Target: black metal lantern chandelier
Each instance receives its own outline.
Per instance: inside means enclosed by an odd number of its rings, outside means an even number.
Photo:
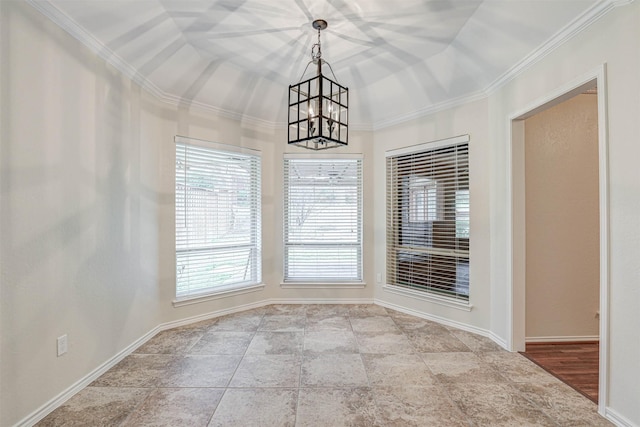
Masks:
[[[312,46],[311,54],[312,59],[307,65],[300,82],[289,86],[288,119],[288,143],[313,150],[319,150],[348,145],[348,88],[339,84],[329,63],[322,59],[321,54],[320,32],[328,27],[327,21],[320,19],[313,21],[312,25],[318,32],[318,42]],[[316,76],[302,81],[308,68],[313,63],[318,67]],[[327,64],[335,81],[322,74],[322,65]]]

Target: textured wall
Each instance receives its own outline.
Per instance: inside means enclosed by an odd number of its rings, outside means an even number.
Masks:
[[[526,338],[563,337],[567,339],[598,336],[599,320],[596,316],[599,306],[599,224],[597,96],[582,94],[556,105],[525,120],[526,266]]]

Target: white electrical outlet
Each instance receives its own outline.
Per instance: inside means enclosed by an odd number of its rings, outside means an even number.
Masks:
[[[57,356],[59,357],[66,353],[68,350],[68,339],[66,334],[57,338]]]
[[[377,278],[376,276],[377,283],[381,283],[382,281],[382,275],[381,273],[377,273]]]

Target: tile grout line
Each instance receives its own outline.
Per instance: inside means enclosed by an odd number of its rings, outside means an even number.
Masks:
[[[242,363],[251,343],[257,334],[259,327],[262,322],[264,318],[265,313],[263,312],[262,316],[260,316],[260,320],[254,331],[252,336],[239,361],[237,365],[226,384],[224,391],[212,413],[207,422],[207,427],[212,423],[213,418],[228,390],[231,382],[237,371]],[[239,330],[233,329],[232,333],[233,332],[249,332],[243,329]]]
[[[110,389],[117,388],[143,390],[142,399],[130,410],[120,412],[124,417],[117,425],[126,426],[142,415],[141,409],[149,402],[149,409],[145,410],[143,416],[147,416],[146,412],[153,412],[161,408],[157,405],[151,405],[150,400],[154,394],[163,389],[185,390],[190,389],[215,389],[223,391],[216,404],[205,407],[206,411],[201,411],[198,416],[210,426],[214,420],[220,421],[229,415],[229,401],[225,405],[224,414],[218,412],[225,396],[232,398],[226,393],[232,390],[284,390],[281,392],[267,392],[266,397],[274,393],[279,396],[282,404],[296,405],[292,415],[287,409],[287,419],[293,419],[293,426],[306,421],[313,422],[317,417],[307,418],[312,414],[307,410],[300,414],[301,392],[307,390],[339,390],[348,395],[357,389],[368,392],[357,396],[353,395],[351,399],[361,399],[364,408],[362,414],[372,417],[372,423],[376,425],[384,422],[385,417],[399,414],[405,420],[404,416],[413,417],[423,417],[410,411],[413,398],[407,399],[403,394],[393,395],[393,399],[397,399],[398,408],[390,410],[384,393],[380,394],[376,393],[377,388],[404,388],[400,385],[393,386],[402,378],[398,377],[385,387],[386,379],[378,386],[374,386],[373,382],[379,370],[375,363],[369,370],[365,362],[368,355],[388,355],[414,354],[419,358],[414,362],[426,367],[425,374],[430,373],[433,380],[433,391],[442,394],[442,399],[434,393],[434,403],[430,408],[439,411],[451,409],[451,417],[456,417],[456,421],[465,422],[465,425],[476,426],[491,418],[485,418],[490,411],[503,404],[510,403],[510,409],[502,415],[509,415],[513,420],[547,422],[556,427],[563,425],[566,415],[558,414],[551,407],[548,414],[544,407],[543,402],[537,405],[538,397],[560,404],[565,401],[571,402],[573,394],[565,393],[558,394],[558,400],[555,393],[548,393],[537,390],[540,387],[526,388],[527,385],[534,386],[542,380],[518,361],[522,360],[527,365],[535,366],[537,365],[521,355],[511,357],[509,352],[492,350],[479,340],[467,339],[466,335],[458,336],[449,329],[446,335],[461,343],[467,351],[437,351],[456,347],[455,341],[450,348],[447,340],[440,341],[439,330],[430,328],[418,329],[416,333],[423,335],[427,344],[432,333],[436,334],[438,339],[434,345],[423,344],[423,348],[432,351],[422,352],[418,351],[421,340],[414,342],[409,339],[409,333],[413,324],[407,322],[401,317],[394,317],[392,310],[386,309],[384,315],[374,310],[368,310],[366,306],[354,305],[349,305],[347,310],[343,315],[329,309],[325,311],[317,310],[318,319],[323,319],[337,316],[346,317],[348,321],[347,325],[339,324],[346,329],[334,332],[342,334],[350,334],[353,338],[360,363],[364,369],[366,380],[366,387],[362,379],[358,381],[362,386],[332,385],[333,381],[328,381],[323,375],[328,375],[324,367],[318,372],[319,378],[326,380],[315,385],[303,386],[303,368],[307,357],[311,360],[315,353],[306,354],[305,347],[310,334],[315,339],[319,340],[318,354],[334,355],[334,359],[328,358],[338,364],[344,354],[336,352],[341,346],[342,341],[337,341],[329,335],[326,341],[321,336],[316,337],[310,329],[309,306],[305,306],[300,310],[290,305],[278,305],[269,312],[269,306],[265,309],[260,308],[246,311],[253,320],[249,322],[240,322],[235,324],[231,330],[218,332],[243,333],[244,337],[239,343],[245,346],[243,352],[241,347],[237,347],[238,341],[230,341],[228,348],[223,338],[219,343],[212,341],[213,347],[208,347],[207,351],[215,352],[234,351],[239,359],[235,367],[222,387],[190,386],[162,386],[162,376],[168,374],[162,369],[154,369],[155,365],[168,366],[181,357],[192,356],[191,352],[204,338],[218,322],[211,323],[205,328],[200,329],[192,337],[200,336],[194,342],[189,341],[182,347],[188,337],[188,332],[184,336],[179,333],[175,336],[170,334],[166,340],[159,340],[147,349],[170,351],[170,353],[134,353],[134,356],[160,356],[160,358],[148,360],[140,365],[142,375],[138,378],[150,378],[156,381],[147,381],[149,386],[130,385],[118,386],[119,382],[127,382],[126,376],[130,376],[137,371],[131,371],[131,367],[120,371],[100,388]],[[284,386],[280,387],[276,386],[262,387],[257,383],[252,386],[230,387],[233,379],[238,373],[240,367],[249,354],[248,350],[260,332],[267,333],[273,333],[294,332],[297,336],[301,336],[302,341],[299,346],[292,347],[290,339],[272,341],[267,348],[275,354],[285,355],[292,350],[298,355],[291,359],[299,363],[297,386],[293,386],[295,397],[283,391],[292,388]],[[369,339],[369,335],[383,334],[387,332],[381,330],[367,331],[373,327],[384,327],[388,321],[374,321],[358,323],[360,329],[364,328],[363,334],[359,340],[353,325],[355,319],[363,319],[377,316],[390,318],[392,323],[402,337],[409,341],[410,347],[397,348],[395,338],[390,341],[393,345],[383,345]],[[279,326],[286,329],[286,325],[292,326],[293,322],[298,322],[296,318],[302,316],[303,320],[302,335],[297,335],[297,331],[283,331],[277,329],[273,331],[259,331],[269,314],[282,315],[280,322],[269,324],[273,326]],[[447,353],[458,353],[470,356],[459,357],[462,365],[454,364],[454,371],[450,372],[447,364],[439,365],[440,361],[447,362],[449,358],[445,356],[425,358],[429,354],[444,354]],[[476,390],[472,403],[483,402],[488,399],[487,404],[479,404],[482,411],[479,416],[475,412],[475,405],[466,407],[468,411],[473,417],[463,410],[467,388],[471,391]],[[414,381],[417,387],[429,388],[425,383],[428,379],[425,375],[424,379],[418,378]],[[506,403],[499,399],[503,390],[512,395],[512,400]],[[317,398],[324,393],[319,391],[314,401],[311,394],[306,398],[306,402],[311,405],[318,403]],[[468,374],[479,368],[482,372],[478,378],[467,378]],[[231,406],[231,414],[237,421],[244,418],[239,418],[235,406]],[[254,410],[249,410],[247,406],[246,415],[250,417],[257,415]],[[345,412],[345,416],[349,417],[357,415],[358,411]],[[519,413],[524,409],[532,408],[531,414]],[[392,371],[380,371],[385,375],[397,375]],[[495,381],[492,375],[487,380],[485,374],[496,374]],[[401,369],[398,374],[404,369],[414,373],[413,367]],[[180,371],[176,374],[189,375],[188,371]],[[367,404],[366,394],[369,396],[372,407]],[[322,330],[318,332],[332,332],[334,329]],[[363,353],[362,348],[375,353]],[[474,388],[470,388],[465,384],[475,384]],[[481,383],[491,387],[486,388],[480,387]],[[572,419],[583,419],[575,414]],[[173,346],[175,342],[172,338],[176,338],[179,342]],[[275,344],[279,341],[284,347]],[[286,384],[281,381],[273,384]],[[192,384],[193,382],[182,382],[184,384]],[[208,415],[210,406],[213,411]],[[257,326],[252,326],[257,319]],[[487,398],[483,397],[486,389]],[[554,376],[545,372],[550,378]],[[189,411],[186,405],[183,410]],[[433,322],[429,322],[424,326],[428,326]],[[440,377],[436,376],[436,372],[440,373]],[[454,400],[454,396],[458,396],[458,400]],[[299,315],[302,310],[305,315]],[[139,363],[134,363],[134,369]],[[214,395],[220,393],[211,391]],[[289,320],[286,316],[293,316]],[[287,376],[292,375],[290,370]],[[428,400],[419,400],[426,403]],[[328,326],[335,325],[331,322]],[[313,343],[310,348],[315,348]],[[285,369],[287,364],[282,364]],[[262,368],[263,364],[256,367]],[[445,381],[451,377],[451,381]],[[337,408],[341,408],[339,402]],[[331,410],[337,407],[331,406]],[[217,419],[216,413],[220,414]],[[365,343],[361,341],[366,338]],[[478,368],[474,366],[478,363]],[[404,325],[407,329],[400,326]]]

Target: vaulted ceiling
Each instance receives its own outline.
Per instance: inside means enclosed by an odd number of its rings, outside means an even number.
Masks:
[[[322,57],[330,63],[338,81],[350,89],[350,121],[355,127],[378,128],[449,105],[483,95],[581,28],[608,8],[614,0],[269,0],[29,0],[32,4],[131,78],[166,101],[199,105],[236,118],[278,124],[286,123],[288,85],[297,82],[310,59],[311,47],[317,40],[317,33],[310,24],[315,18],[328,20],[328,28],[322,32]]]

